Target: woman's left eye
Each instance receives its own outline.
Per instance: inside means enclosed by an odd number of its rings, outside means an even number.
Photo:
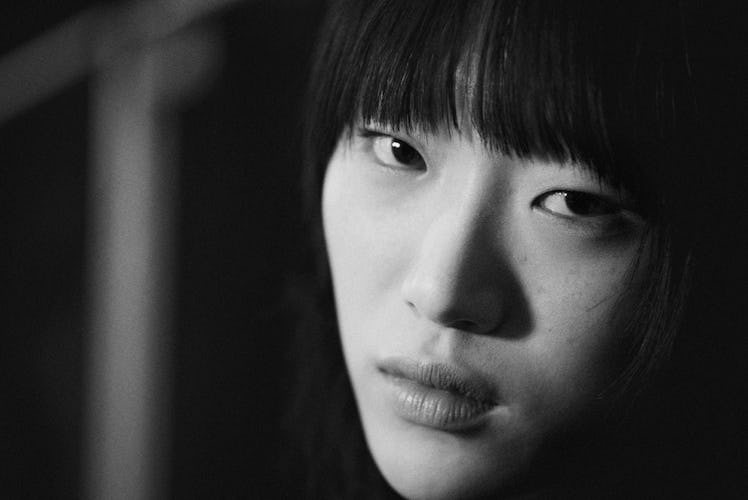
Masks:
[[[617,215],[621,213],[622,209],[619,205],[592,194],[576,191],[567,191],[559,190],[546,193],[540,196],[534,200],[533,205],[544,211],[554,215],[570,219],[575,218],[585,218],[608,217]]]

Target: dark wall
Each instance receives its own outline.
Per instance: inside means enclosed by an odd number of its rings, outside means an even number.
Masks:
[[[55,496],[72,497],[78,491],[82,407],[83,285],[87,113],[87,85],[82,81],[22,115],[0,124],[0,229],[2,237],[0,265],[1,296],[0,351],[0,495],[8,497],[42,498]],[[0,58],[93,2],[88,1],[50,2],[7,3],[0,8]]]
[[[184,160],[181,183],[179,288],[174,461],[176,497],[217,497],[264,492],[270,497],[277,488],[275,470],[281,405],[288,395],[283,382],[285,374],[279,360],[287,349],[289,325],[282,312],[282,299],[287,282],[304,250],[301,239],[300,172],[300,112],[307,61],[319,11],[319,2],[300,7],[281,2],[255,2],[226,19],[228,59],[222,78],[213,86],[203,100],[185,113],[182,138]]]
[[[86,150],[86,85],[80,84],[0,128],[0,147],[3,163],[0,169],[0,226],[2,230],[2,279],[3,287],[0,362],[0,485],[3,496],[9,492],[23,492],[27,498],[42,498],[60,494],[73,496],[78,487],[83,387],[82,370],[84,331],[83,307]]]

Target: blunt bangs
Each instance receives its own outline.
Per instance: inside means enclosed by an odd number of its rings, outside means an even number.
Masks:
[[[693,104],[686,83],[689,77],[687,55],[677,16],[649,2],[627,2],[620,6],[596,1],[547,2],[538,0],[458,1],[348,0],[334,2],[319,47],[312,79],[307,142],[308,156],[321,174],[341,134],[355,123],[372,121],[405,130],[474,127],[488,146],[503,153],[520,157],[536,157],[580,164],[614,185],[622,185],[642,198],[652,197],[653,186],[669,176],[668,168],[689,148],[682,129],[692,121]]]

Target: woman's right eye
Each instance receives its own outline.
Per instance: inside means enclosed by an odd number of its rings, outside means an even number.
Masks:
[[[425,170],[425,163],[420,153],[412,146],[405,141],[396,137],[384,134],[367,131],[366,135],[371,141],[371,150],[377,162],[383,166],[395,170],[416,170],[420,171]]]

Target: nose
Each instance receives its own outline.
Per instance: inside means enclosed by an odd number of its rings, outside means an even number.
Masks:
[[[504,319],[507,298],[502,276],[506,275],[506,267],[497,244],[498,229],[474,210],[464,210],[460,213],[446,214],[434,219],[428,226],[402,283],[402,296],[406,303],[417,315],[441,326],[481,334],[485,334],[497,329]]]

